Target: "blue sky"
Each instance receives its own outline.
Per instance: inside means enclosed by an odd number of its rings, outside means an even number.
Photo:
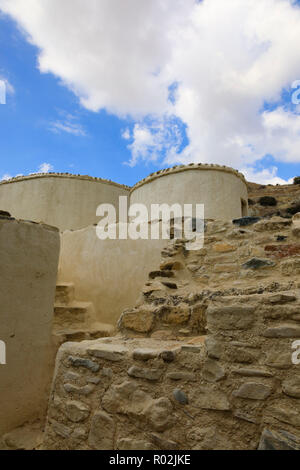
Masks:
[[[265,9],[259,22],[257,12],[248,0],[241,0],[240,6],[232,0],[226,2],[226,18],[222,13],[225,4],[217,0],[200,3],[190,0],[175,0],[178,8],[161,11],[161,0],[155,0],[150,4],[129,0],[141,24],[139,29],[130,10],[119,13],[108,0],[102,0],[92,6],[81,0],[76,2],[78,9],[72,7],[72,0],[44,0],[42,9],[38,0],[0,0],[0,10],[10,15],[0,14],[0,79],[9,82],[6,105],[0,105],[0,177],[37,172],[43,164],[54,171],[93,175],[132,185],[153,171],[179,163],[199,162],[224,164],[242,170],[250,180],[267,183],[284,183],[300,173],[300,107],[291,104],[292,82],[300,78],[300,55],[294,41],[300,39],[300,11],[287,0],[271,0],[275,6],[268,15],[268,27],[264,28]],[[245,12],[253,8],[253,17],[244,26]],[[269,6],[268,0],[261,0],[260,9]],[[279,24],[283,37],[278,40]],[[147,34],[143,25],[147,19]],[[120,9],[122,4],[116,0]]]
[[[62,84],[60,80],[51,74],[41,74],[36,66],[38,49],[27,42],[12,20],[0,16],[0,47],[1,53],[0,74],[6,77],[14,89],[14,93],[8,93],[6,105],[0,105],[0,176],[7,175],[27,174],[36,172],[43,163],[50,163],[56,172],[65,172],[90,175],[113,180],[125,184],[132,185],[152,171],[156,171],[157,165],[141,163],[132,168],[123,163],[130,160],[131,155],[121,134],[126,127],[132,124],[130,120],[123,120],[104,111],[96,113],[86,110],[81,106],[77,97]],[[51,130],[51,123],[67,120],[68,115],[72,115],[71,121],[76,129],[83,130],[84,136]]]

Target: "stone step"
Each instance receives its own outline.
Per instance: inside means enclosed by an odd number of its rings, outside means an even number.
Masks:
[[[243,303],[251,302],[262,303],[268,305],[299,305],[300,296],[298,291],[292,290],[294,291],[283,291],[269,292],[265,292],[261,294],[255,293],[256,294],[234,295],[226,295],[219,298],[218,300],[224,304],[228,304]]]
[[[62,283],[58,283],[56,286],[55,304],[66,305],[72,303],[74,300],[74,287],[73,283],[69,283],[66,282]]]
[[[173,278],[175,277],[175,273],[171,270],[160,270],[158,271],[153,271],[149,273],[149,277],[152,281],[153,280],[157,278]]]
[[[61,322],[65,323],[66,322],[70,322],[71,324],[76,323],[84,323],[87,319],[88,314],[92,309],[93,305],[89,302],[76,302],[74,301],[68,305],[62,304],[55,304],[54,309],[54,322],[57,323]]]
[[[55,339],[58,344],[61,344],[65,342],[75,342],[87,340],[92,340],[96,339],[109,337],[114,336],[115,332],[115,328],[113,325],[100,323],[95,323],[90,326],[84,326],[76,328],[71,327],[67,328],[57,329],[54,334]]]

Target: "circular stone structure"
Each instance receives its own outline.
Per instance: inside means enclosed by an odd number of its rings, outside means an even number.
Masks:
[[[131,205],[136,203],[143,204],[147,207],[149,215],[151,212],[151,204],[169,204],[167,205],[179,204],[183,207],[184,204],[204,204],[205,219],[217,219],[228,220],[248,215],[248,194],[246,181],[243,175],[234,169],[225,166],[200,164],[192,164],[187,166],[180,166],[160,171],[152,174],[134,186],[131,191],[130,200]]]
[[[130,188],[107,180],[86,176],[52,173],[47,174],[37,174],[15,178],[0,183],[0,210],[8,211],[15,218],[48,224],[57,227],[60,231],[71,230],[77,230],[98,223],[100,218],[96,216],[96,210],[100,204],[111,204],[115,206],[118,217],[119,196],[129,196]]]

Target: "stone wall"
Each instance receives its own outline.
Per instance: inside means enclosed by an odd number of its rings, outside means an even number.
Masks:
[[[194,252],[187,252],[184,241],[176,241],[163,251],[160,267],[150,273],[148,281],[135,308],[124,312],[119,323],[122,336],[77,344],[65,343],[59,351],[50,402],[44,447],[51,449],[163,449],[300,449],[300,368],[292,362],[293,344],[300,336],[300,284],[299,280],[300,246],[299,215],[292,220],[277,218],[263,220],[247,218],[230,223],[212,222],[207,224],[204,249]]]
[[[54,349],[52,343],[52,328],[53,310],[60,241],[58,230],[44,225],[17,221],[7,216],[0,216],[0,298],[1,302],[0,311],[0,340],[6,344],[6,365],[0,365],[0,436],[25,422],[45,415],[53,371],[54,359]]]

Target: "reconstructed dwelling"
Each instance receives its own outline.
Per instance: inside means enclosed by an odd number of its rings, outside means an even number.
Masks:
[[[88,449],[235,449],[300,448],[300,375],[295,342],[300,338],[300,281],[300,228],[299,224],[300,186],[265,187],[247,183],[241,174],[227,167],[191,164],[157,172],[130,188],[100,179],[62,174],[32,175],[0,183],[0,209],[11,213],[0,216],[1,271],[3,276],[0,339],[7,344],[7,365],[0,367],[0,399],[10,403],[0,413],[0,434],[3,448]],[[102,203],[113,204],[117,210],[120,196],[128,197],[128,204],[142,203],[148,208],[153,204],[205,204],[205,247],[196,251],[186,251],[186,240],[101,240],[96,236],[97,208]],[[27,434],[40,437],[33,444],[23,444]],[[42,423],[35,434],[33,428],[37,419]],[[50,398],[45,427],[46,401]],[[59,347],[55,369],[53,360]],[[262,204],[263,195],[270,203]],[[41,355],[37,364],[37,349]],[[23,375],[16,374],[20,367]]]

